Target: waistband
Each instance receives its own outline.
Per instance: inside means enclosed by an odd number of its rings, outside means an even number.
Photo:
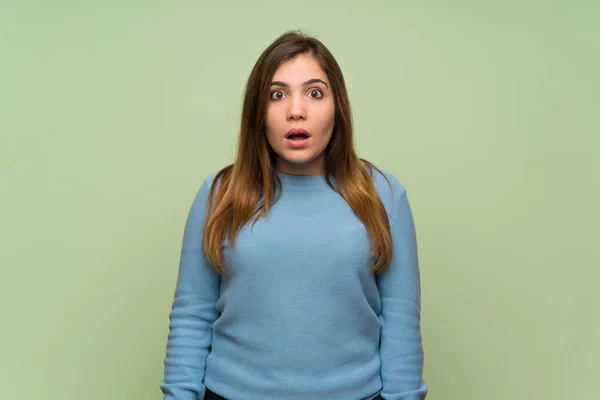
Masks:
[[[206,388],[206,390],[204,400],[229,400],[211,391],[210,389]],[[379,395],[372,400],[385,400]]]

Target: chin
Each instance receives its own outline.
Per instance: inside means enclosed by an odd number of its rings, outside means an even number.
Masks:
[[[295,155],[285,155],[282,157],[283,161],[294,164],[302,165],[303,164],[307,164],[314,161],[316,157],[306,154],[297,154]]]

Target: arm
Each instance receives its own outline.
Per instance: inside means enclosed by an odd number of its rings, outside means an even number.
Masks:
[[[205,388],[203,382],[206,360],[211,345],[212,325],[218,316],[215,306],[219,293],[220,276],[208,262],[202,251],[204,215],[209,189],[208,180],[205,180],[196,195],[188,215],[184,232],[177,282],[171,311],[166,356],[164,360],[165,370],[164,379],[160,385],[165,400],[195,400],[204,398]]]
[[[380,293],[382,306],[380,317],[382,326],[380,347],[381,373],[383,385],[381,396],[386,400],[425,400],[428,389],[422,378],[424,357],[420,327],[420,280],[418,254],[414,221],[405,190],[403,189],[393,209],[390,219],[391,232],[393,243],[393,255],[388,270],[377,276],[377,282]]]

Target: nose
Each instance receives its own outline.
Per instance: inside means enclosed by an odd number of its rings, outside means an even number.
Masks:
[[[295,120],[306,119],[306,111],[305,107],[301,98],[296,97],[296,98],[292,97],[288,103],[289,105],[287,111],[287,120]]]

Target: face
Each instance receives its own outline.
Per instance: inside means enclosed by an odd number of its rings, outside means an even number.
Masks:
[[[314,175],[324,173],[324,151],[330,141],[334,124],[335,107],[331,85],[326,74],[315,59],[308,55],[300,55],[295,58],[284,63],[275,71],[271,85],[266,114],[266,137],[269,144],[276,154],[276,170],[280,172],[298,175]],[[308,139],[299,133],[303,130],[308,134]],[[289,137],[291,129],[296,129],[296,134]]]

